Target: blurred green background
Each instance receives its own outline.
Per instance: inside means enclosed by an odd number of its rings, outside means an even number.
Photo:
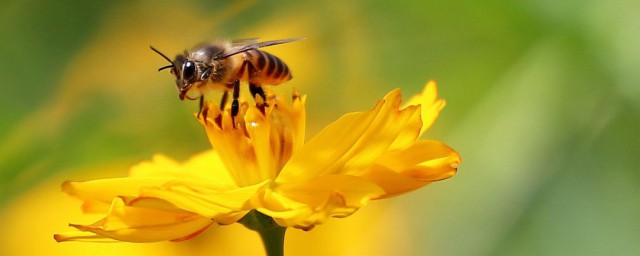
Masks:
[[[393,199],[374,202],[348,219],[333,220],[311,232],[289,231],[286,247],[292,255],[640,255],[640,135],[640,1],[607,1],[434,1],[181,1],[4,1],[0,6],[0,198],[0,255],[112,255],[117,250],[120,255],[230,255],[247,254],[244,236],[259,253],[257,236],[241,227],[223,227],[184,243],[135,244],[56,244],[51,234],[66,230],[67,222],[80,222],[79,203],[58,192],[61,181],[124,176],[129,166],[161,152],[180,160],[210,147],[203,131],[191,114],[197,109],[197,102],[179,102],[170,73],[155,71],[166,62],[147,48],[151,44],[171,56],[200,42],[216,38],[260,38],[266,40],[303,36],[308,40],[264,49],[286,60],[296,78],[274,90],[287,94],[292,86],[308,96],[308,138],[346,112],[368,109],[390,89],[401,87],[406,98],[418,92],[430,78],[438,81],[440,95],[448,104],[426,137],[443,141],[461,153],[463,161],[456,176],[413,193]]]

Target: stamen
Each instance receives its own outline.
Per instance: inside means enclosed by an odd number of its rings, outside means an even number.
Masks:
[[[291,94],[292,96],[292,100],[294,101],[300,98],[300,95],[298,91],[293,87],[292,88]]]
[[[222,113],[221,113],[217,115],[214,119],[215,124],[219,127],[218,128],[222,129]]]

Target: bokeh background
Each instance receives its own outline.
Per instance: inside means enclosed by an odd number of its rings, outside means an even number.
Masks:
[[[426,137],[441,140],[459,151],[464,161],[455,177],[401,197],[374,202],[347,219],[336,219],[309,232],[289,230],[286,245],[287,255],[640,255],[640,49],[640,2],[631,0],[595,1],[562,1],[540,0],[512,1],[166,1],[35,1],[2,1],[0,9],[0,255],[261,255],[258,236],[238,225],[216,228],[188,242],[143,244],[107,243],[55,243],[51,234],[67,230],[66,223],[91,223],[99,217],[81,215],[78,202],[59,192],[61,181],[125,176],[129,166],[162,152],[181,161],[210,147],[201,128],[192,115],[198,102],[179,102],[170,73],[155,71],[166,62],[147,48],[152,45],[171,56],[198,43],[215,38],[258,38],[269,40],[303,36],[308,40],[264,49],[286,60],[296,78],[274,90],[287,94],[292,87],[308,95],[308,138],[346,112],[368,109],[390,89],[401,87],[406,96],[417,93],[430,78],[438,81],[441,96],[448,104]]]

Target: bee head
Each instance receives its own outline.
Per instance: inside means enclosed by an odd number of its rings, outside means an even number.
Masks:
[[[187,53],[178,55],[173,61],[166,56],[155,48],[151,47],[152,50],[157,53],[170,63],[170,65],[164,66],[157,70],[160,71],[170,68],[170,72],[175,76],[176,80],[175,80],[177,88],[179,91],[179,96],[182,101],[186,97],[190,99],[192,98],[185,96],[193,84],[198,81],[198,67],[194,61],[189,59]]]

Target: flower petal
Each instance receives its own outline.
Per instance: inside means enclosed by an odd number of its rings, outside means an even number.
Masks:
[[[151,177],[146,178],[118,178],[93,180],[82,182],[64,182],[61,189],[66,193],[72,196],[77,197],[83,200],[89,200],[110,204],[114,197],[123,196],[137,196],[142,187],[148,187],[159,186],[172,180],[172,179],[164,177],[155,178]]]
[[[233,127],[233,119],[230,114],[230,111],[219,112],[221,121],[221,126],[211,116],[211,112],[208,119],[199,118],[205,129],[209,140],[214,149],[218,152],[220,159],[224,164],[235,182],[240,186],[252,185],[262,181],[258,165],[254,148],[251,139],[246,136],[244,129]],[[240,110],[245,112],[245,109]]]
[[[420,107],[412,106],[398,111],[401,99],[400,90],[394,90],[385,96],[383,100],[379,101],[371,111],[351,113],[343,116],[328,126],[295,153],[276,179],[277,183],[294,183],[307,181],[318,176],[334,174],[357,174],[366,169],[380,156],[388,150],[407,146],[408,142],[416,139],[422,123],[418,117]]]
[[[110,210],[106,217],[95,223],[90,225],[80,225],[72,224],[69,225],[83,232],[73,232],[55,235],[54,237],[58,242],[67,241],[94,241],[106,238],[122,241],[133,242],[154,242],[170,240],[181,240],[195,236],[214,223],[209,219],[196,214],[179,209],[164,201],[158,199],[144,198],[127,199],[127,198],[118,197],[113,200]],[[96,235],[89,235],[85,232],[90,232]]]
[[[98,235],[94,233],[86,231],[70,231],[64,233],[58,234],[54,234],[54,239],[58,242],[76,241],[97,242],[110,242],[114,241],[113,239]]]
[[[174,182],[168,183],[161,187],[153,187],[142,189],[141,196],[158,198],[171,203],[177,207],[184,210],[197,213],[208,218],[212,218],[219,223],[224,224],[229,224],[238,220],[249,210],[245,204],[263,187],[271,181],[267,180],[255,185],[232,189],[221,189],[214,186],[209,186],[205,183],[201,184],[192,181],[186,182]]]
[[[142,162],[134,166],[130,170],[130,177],[169,177],[175,179],[185,179],[204,180],[212,182],[221,187],[236,187],[235,182],[225,167],[217,153],[213,150],[208,150],[193,156],[183,163],[179,163],[173,159],[161,154],[155,155],[151,161]]]
[[[255,179],[259,181],[262,180],[271,179],[277,175],[275,153],[272,149],[272,146],[280,145],[280,141],[274,145],[271,144],[271,136],[272,128],[272,122],[269,122],[267,118],[258,108],[249,108],[244,117],[246,130],[248,134],[257,166],[254,173]]]
[[[255,203],[258,210],[274,218],[280,225],[307,228],[324,222],[331,217],[345,217],[350,215],[369,201],[384,194],[383,190],[374,183],[358,177],[347,175],[328,175],[318,177],[307,182],[295,184],[283,184],[270,191],[263,194]]]
[[[278,173],[291,157],[292,154],[304,144],[305,140],[305,106],[306,96],[300,96],[294,90],[292,93],[292,101],[291,106],[281,99],[276,97],[272,102],[276,102],[273,106],[268,108],[267,116],[271,125],[271,151],[276,163],[276,169]]]
[[[385,198],[390,197],[414,190],[435,181],[443,180],[454,175],[461,160],[460,156],[452,149],[440,142],[436,141],[419,141],[410,147],[403,150],[390,152],[379,159],[373,167],[361,175],[361,177],[376,183],[385,190]]]
[[[421,94],[413,97],[404,105],[406,106],[417,105],[421,105],[421,117],[423,125],[419,135],[422,136],[426,130],[430,128],[435,121],[439,115],[440,111],[444,108],[445,104],[445,99],[437,99],[438,94],[437,89],[437,83],[432,80],[427,83]]]
[[[143,162],[131,168],[130,173],[133,177],[94,180],[82,182],[64,182],[61,189],[66,193],[84,200],[90,200],[110,204],[114,197],[123,196],[138,196],[143,188],[158,187],[168,183],[182,180],[187,183],[205,183],[211,187],[215,187],[219,189],[235,189],[238,187],[225,169],[216,153],[211,150],[194,156],[185,163],[181,165],[174,160],[162,155],[155,155],[152,161]],[[86,202],[84,207],[86,211],[90,211],[99,205],[94,202]]]
[[[295,137],[294,142],[295,140],[293,152],[304,144],[305,140],[306,116],[306,95],[299,95],[296,91],[292,91],[292,104],[290,108],[283,108],[284,115],[288,116],[292,119],[293,123],[292,127],[294,131]],[[289,158],[285,159],[288,160]]]

